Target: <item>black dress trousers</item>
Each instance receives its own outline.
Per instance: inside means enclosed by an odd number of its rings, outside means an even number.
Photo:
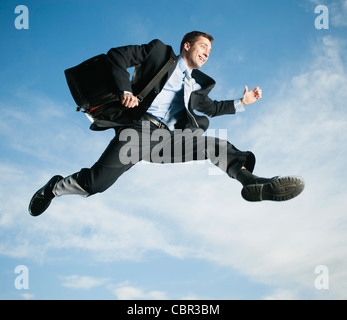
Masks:
[[[202,129],[188,129],[171,131],[167,129],[160,129],[151,122],[142,120],[134,122],[133,126],[123,127],[118,129],[115,136],[111,141],[99,160],[90,168],[85,168],[77,173],[77,183],[91,195],[102,192],[114,184],[121,175],[141,160],[148,161],[155,163],[180,163],[184,162],[209,159],[215,165],[225,172],[232,178],[236,178],[237,173],[243,165],[252,173],[255,165],[255,157],[251,151],[240,151],[228,141],[214,137],[205,136]]]

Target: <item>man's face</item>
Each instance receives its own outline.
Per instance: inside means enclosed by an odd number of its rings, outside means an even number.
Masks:
[[[210,54],[212,45],[210,41],[206,38],[202,36],[201,35],[193,45],[192,45],[188,42],[184,43],[184,48],[182,53],[182,57],[185,61],[190,69],[197,69],[201,68],[204,63],[208,60],[209,54]]]

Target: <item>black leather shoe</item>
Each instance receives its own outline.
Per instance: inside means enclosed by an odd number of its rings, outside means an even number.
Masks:
[[[291,176],[285,177],[275,177],[271,179],[267,179],[261,178],[257,179],[254,183],[244,186],[241,192],[242,196],[245,200],[254,202],[257,201],[269,200],[272,201],[282,201],[289,200],[299,195],[304,189],[305,185],[304,180],[299,177]]]
[[[53,177],[48,181],[46,185],[45,185],[35,193],[30,202],[29,207],[29,213],[33,216],[38,216],[44,212],[49,206],[53,198],[55,197],[52,191],[54,187],[57,182],[63,179],[63,177],[58,175]]]

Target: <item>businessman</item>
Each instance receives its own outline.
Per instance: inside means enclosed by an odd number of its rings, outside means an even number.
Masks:
[[[248,201],[285,201],[297,196],[304,190],[304,181],[299,177],[293,176],[265,178],[254,175],[255,157],[251,151],[241,151],[228,141],[203,135],[209,124],[207,116],[212,117],[245,111],[245,106],[252,104],[262,97],[262,91],[258,86],[250,91],[246,85],[242,99],[218,101],[210,99],[208,95],[215,84],[214,80],[199,70],[208,61],[214,38],[205,32],[194,31],[185,35],[181,41],[180,54],[176,56],[171,47],[156,39],[147,44],[113,48],[106,54],[112,62],[112,72],[116,82],[116,89],[120,96],[123,110],[118,123],[122,123],[122,118],[131,119],[130,124],[116,126],[116,134],[98,161],[90,168],[85,168],[67,177],[56,175],[34,194],[29,205],[29,213],[34,216],[42,214],[49,206],[55,197],[71,194],[87,197],[104,191],[114,184],[120,176],[138,162],[143,160],[159,163],[173,163],[208,159],[228,175],[242,184],[241,196]],[[172,65],[150,93],[140,102],[136,95],[148,84],[169,59],[173,59]],[[135,67],[132,80],[126,70],[130,67]],[[97,130],[98,120],[92,123]],[[206,115],[197,115],[195,110]]]

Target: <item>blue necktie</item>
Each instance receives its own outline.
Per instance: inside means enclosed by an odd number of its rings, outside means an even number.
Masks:
[[[185,106],[188,110],[188,104],[191,93],[193,90],[193,86],[192,79],[187,69],[186,71],[185,69],[184,74],[185,74],[184,81],[184,100]]]
[[[184,101],[187,112],[189,116],[198,128],[199,126],[196,120],[192,114],[189,110],[188,105],[191,93],[192,93],[193,89],[193,80],[188,70],[183,71],[185,75],[184,80]]]

